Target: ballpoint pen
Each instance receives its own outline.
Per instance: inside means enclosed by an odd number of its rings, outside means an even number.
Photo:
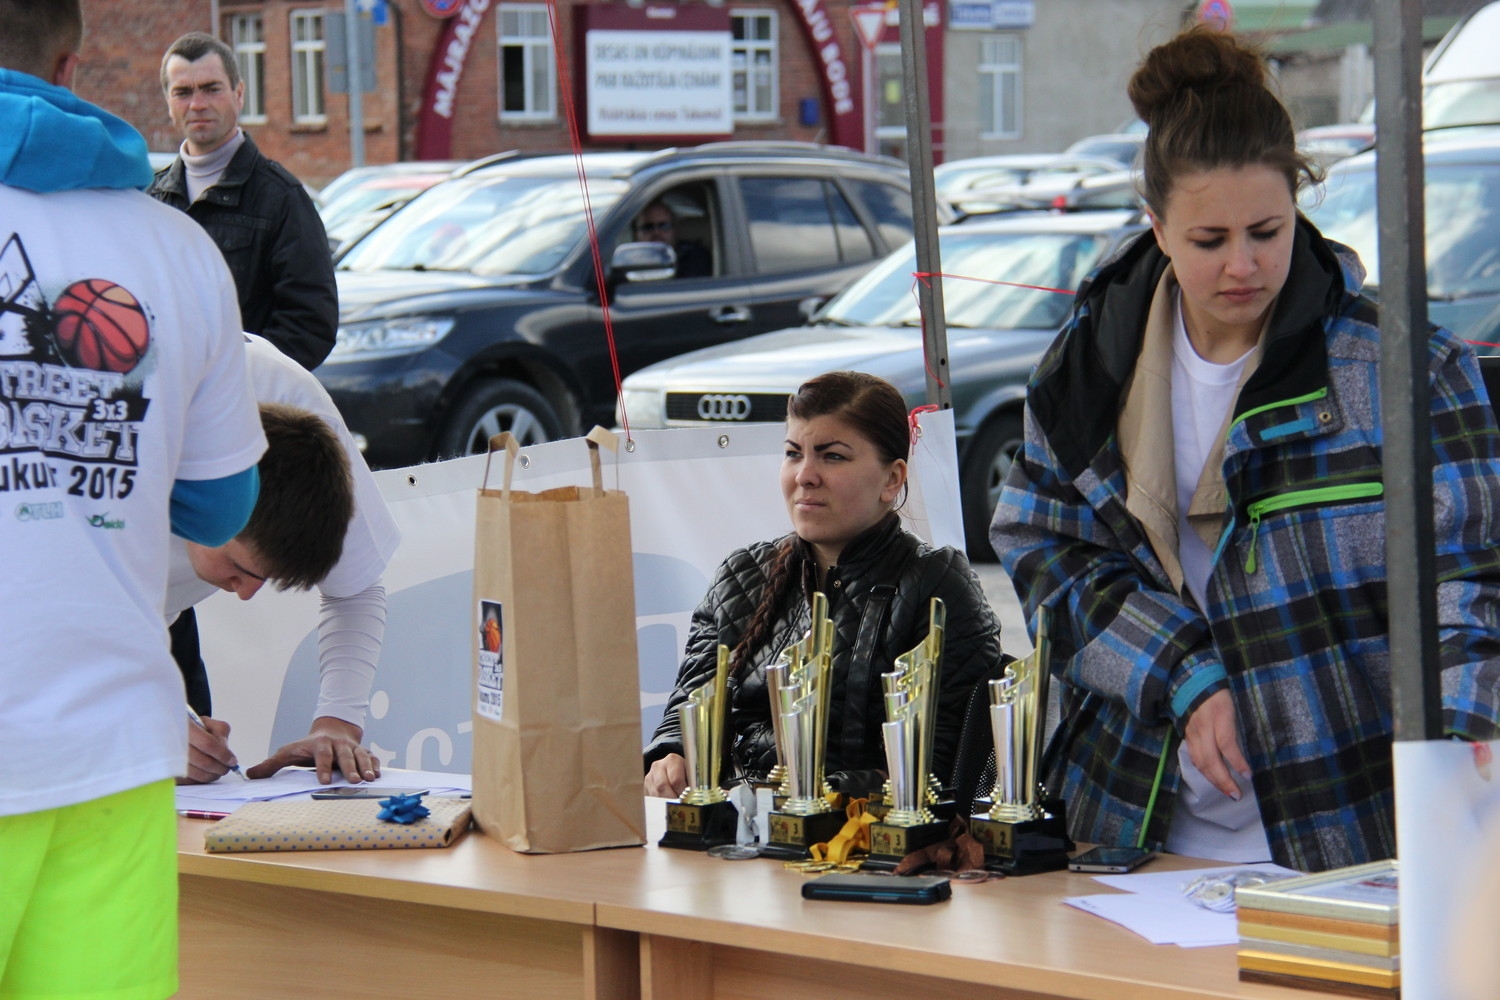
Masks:
[[[202,719],[194,709],[189,705],[185,705],[186,710],[191,724],[205,732],[209,732]],[[250,780],[243,774],[240,765],[236,764],[230,766],[230,770],[240,776],[242,780]]]

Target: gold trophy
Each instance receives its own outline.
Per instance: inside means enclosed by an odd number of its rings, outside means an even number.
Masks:
[[[761,850],[764,856],[794,860],[809,857],[811,845],[828,841],[840,831],[845,819],[843,812],[832,807],[824,777],[831,676],[831,650],[833,630],[825,594],[813,594],[809,632],[788,650],[766,671],[779,761],[785,776],[779,791],[781,796],[769,817],[769,843]]]
[[[739,815],[721,785],[726,735],[727,685],[730,657],[729,646],[719,645],[715,679],[688,693],[687,702],[678,709],[689,783],[679,800],[667,804],[667,831],[658,844],[663,847],[702,850],[718,845],[736,843]]]
[[[882,727],[887,762],[886,811],[870,828],[871,849],[863,868],[890,871],[908,854],[947,839],[949,823],[934,813],[938,802],[938,783],[930,771],[937,708],[946,613],[944,602],[934,597],[930,604],[929,633],[920,645],[896,658],[894,672],[881,675],[887,718]]]
[[[1050,614],[1045,608],[1038,610],[1035,620],[1035,650],[1028,656],[1010,664],[1004,676],[989,682],[991,726],[995,742],[996,782],[988,800],[975,800],[976,814],[970,818],[970,833],[984,848],[987,868],[1015,876],[1065,868],[1074,843],[1068,838],[1063,801],[1045,799],[1039,771],[1044,735],[1050,660]]]

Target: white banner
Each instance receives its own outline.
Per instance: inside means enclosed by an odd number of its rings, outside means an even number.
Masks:
[[[730,34],[726,32],[690,31],[591,30],[586,33],[588,130],[591,135],[718,135],[732,133]]]
[[[785,429],[779,424],[635,431],[633,449],[604,454],[606,484],[630,495],[643,734],[653,732],[675,679],[691,613],[701,600],[720,561],[736,547],[785,534],[791,528],[778,484]],[[366,738],[388,767],[469,772],[471,755],[472,566],[476,492],[484,475],[486,458],[478,456],[375,474],[404,539],[384,577],[389,605],[387,632],[366,725]],[[305,735],[317,697],[317,593],[272,593],[268,587],[247,604],[221,592],[199,606],[199,622],[217,716],[234,726],[229,742],[243,763],[256,763],[273,748]],[[912,487],[902,512],[912,530],[938,545],[963,546],[952,411],[922,414],[912,462]],[[531,492],[589,481],[587,447],[580,438],[523,449],[512,488]],[[499,461],[490,485],[499,486]]]

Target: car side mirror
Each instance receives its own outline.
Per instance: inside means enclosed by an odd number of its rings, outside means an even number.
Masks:
[[[610,265],[611,285],[622,280],[633,283],[665,280],[675,277],[677,265],[677,256],[674,248],[667,244],[656,242],[634,242],[621,244],[614,250]]]
[[[813,321],[817,313],[828,300],[823,297],[809,297],[800,301],[798,305],[798,310],[804,319],[809,323]]]

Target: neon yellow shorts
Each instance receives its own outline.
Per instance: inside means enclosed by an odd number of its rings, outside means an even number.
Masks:
[[[176,827],[173,784],[169,779],[73,806],[0,818],[0,1000],[162,1000],[177,991],[177,894]]]

